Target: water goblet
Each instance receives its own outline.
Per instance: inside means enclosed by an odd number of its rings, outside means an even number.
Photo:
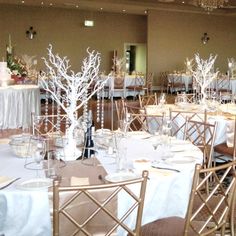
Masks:
[[[32,155],[33,158],[36,164],[36,177],[39,177],[39,170],[42,170],[43,169],[41,163],[45,156],[46,152],[46,143],[44,139],[40,138],[36,138],[35,140],[35,137],[33,141],[35,145],[35,149]]]

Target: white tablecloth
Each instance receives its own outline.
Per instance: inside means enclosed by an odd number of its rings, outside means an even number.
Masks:
[[[26,128],[31,125],[31,113],[40,114],[40,94],[39,87],[35,85],[13,85],[15,86],[0,87],[0,129],[12,129],[21,127]]]
[[[5,176],[14,178],[21,177],[21,179],[14,183],[10,186],[5,189],[0,190],[0,235],[9,236],[51,236],[51,227],[49,205],[48,190],[30,191],[24,191],[17,189],[17,185],[22,181],[35,178],[36,174],[36,170],[28,170],[24,168],[25,160],[17,157],[12,153],[8,144],[0,144],[0,159],[1,163],[0,168],[0,176]]]
[[[147,186],[144,210],[142,223],[144,224],[160,218],[171,216],[185,216],[191,188],[195,163],[202,163],[202,154],[200,150],[189,143],[179,143],[172,140],[172,146],[183,147],[181,152],[173,150],[174,158],[180,158],[184,156],[187,158],[192,158],[195,160],[189,164],[177,165],[168,164],[169,167],[176,168],[182,171],[178,173],[171,171],[160,170],[153,168],[149,169],[150,173]],[[5,232],[5,236],[40,236],[46,236],[51,234],[51,229],[48,198],[48,191],[24,191],[16,189],[18,181],[11,186],[0,191],[0,223],[0,234]],[[35,171],[24,169],[25,160],[15,157],[8,145],[2,144],[0,147],[0,158],[1,162],[0,169],[0,176],[18,177],[22,177],[21,181],[35,177]],[[161,159],[161,150],[154,150],[151,139],[144,139],[135,132],[126,139],[128,164],[132,168],[132,159],[146,158],[157,161]],[[108,174],[116,172],[117,165],[112,157],[107,156],[106,151],[99,151],[99,160],[104,166]],[[122,214],[123,211],[127,210],[127,199],[121,194],[118,199],[118,214]],[[126,221],[131,227],[134,223],[134,219],[130,218]],[[120,231],[118,235],[124,235]],[[12,222],[14,226],[9,223]]]
[[[195,162],[185,165],[167,165],[167,167],[180,169],[182,171],[178,173],[173,171],[158,170],[158,169],[153,168],[148,169],[150,178],[147,185],[144,208],[143,212],[142,225],[164,217],[174,216],[185,217],[192,184],[192,177],[194,172],[194,168],[196,163],[202,164],[202,153],[198,148],[187,142],[172,140],[172,147],[182,147],[182,152],[173,152],[174,158],[189,157],[194,158]],[[142,133],[139,137],[135,131],[133,134],[128,134],[128,138],[125,140],[127,151],[128,166],[132,167],[133,160],[138,159],[149,159],[154,161],[160,161],[162,157],[161,154],[162,150],[165,154],[166,150],[160,149],[154,150],[151,139],[143,139]],[[116,164],[111,165],[108,160],[109,156],[100,155],[99,159],[105,168],[108,174],[113,174],[116,170]],[[121,214],[127,210],[130,204],[124,196],[120,195],[118,202],[118,214]],[[129,225],[134,225],[135,221],[129,218],[127,221]],[[164,161],[161,165],[165,165]],[[118,234],[122,236],[122,233]]]
[[[182,109],[183,113],[183,116],[178,116],[175,120],[175,124],[179,124],[179,127],[183,125],[187,119],[184,118],[185,114],[187,118],[188,112],[197,113],[199,117],[203,117],[202,118],[201,122],[204,118],[204,111],[200,105],[193,104],[185,105],[184,108],[182,107],[177,106],[173,104],[168,104],[161,108],[157,106],[156,105],[156,109],[154,106],[149,106],[153,109],[152,115],[155,115],[155,111],[158,116],[162,113],[160,112],[166,112],[166,114],[169,114],[169,110],[181,112]],[[214,145],[217,145],[226,141],[226,132],[227,118],[223,115],[213,115],[207,114],[208,122],[213,124],[215,121],[217,124],[215,139]],[[157,129],[151,125],[149,125],[150,131]],[[183,135],[182,135],[177,138],[183,139]],[[235,115],[236,113],[236,104],[235,106]],[[225,103],[224,105],[222,104],[221,106],[225,107]]]

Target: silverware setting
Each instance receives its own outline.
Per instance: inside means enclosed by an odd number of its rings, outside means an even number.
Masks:
[[[0,188],[0,190],[1,190],[9,186],[13,183],[22,178],[16,178],[11,181],[6,185]]]
[[[159,169],[172,171],[180,173],[179,172],[181,171],[179,170],[171,168],[165,167],[152,166],[152,168],[154,168]]]

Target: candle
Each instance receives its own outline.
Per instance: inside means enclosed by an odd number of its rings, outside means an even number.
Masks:
[[[9,33],[9,45],[8,45],[11,49],[11,35]]]

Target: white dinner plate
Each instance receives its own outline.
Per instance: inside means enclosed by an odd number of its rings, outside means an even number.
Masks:
[[[170,158],[165,161],[167,164],[176,165],[191,164],[192,164],[196,161],[194,157],[188,156],[190,157],[185,156],[187,157],[178,157]]]
[[[186,147],[179,145],[173,145],[175,146],[171,146],[171,149],[170,147],[171,152],[182,152],[186,150]]]
[[[38,190],[47,189],[47,188],[52,186],[52,179],[44,178],[34,178],[36,179],[32,179],[25,181],[24,181],[18,184],[17,187],[18,189],[30,191],[34,190]]]
[[[106,176],[105,175],[105,179],[106,181],[116,183],[116,182],[125,181],[138,178],[142,177],[140,175],[140,174],[129,172],[122,172],[120,173],[116,173],[110,174]]]
[[[134,131],[132,132],[128,132],[127,136],[130,137],[135,138],[142,139],[150,137],[152,137],[152,135],[144,131]]]

